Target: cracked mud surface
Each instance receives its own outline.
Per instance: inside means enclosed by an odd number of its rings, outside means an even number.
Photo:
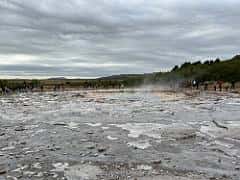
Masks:
[[[113,180],[117,179],[144,180],[181,180],[230,179],[239,180],[240,174],[240,96],[235,94],[213,94],[207,93],[194,97],[185,96],[184,94],[167,92],[152,93],[136,92],[113,92],[109,93],[103,92],[88,91],[86,92],[67,92],[22,94],[0,97],[0,180],[13,180],[17,179],[24,180],[52,180],[56,179],[79,180],[89,180],[100,179]],[[221,127],[216,126],[215,120]]]

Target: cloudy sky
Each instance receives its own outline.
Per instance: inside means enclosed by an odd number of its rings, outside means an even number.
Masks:
[[[10,77],[14,76],[21,77],[52,77],[56,76],[77,77],[96,77],[124,73],[139,73],[166,70],[176,64],[180,64],[185,61],[190,61],[202,59],[228,58],[239,53],[240,39],[240,9],[240,0],[145,0],[30,0],[0,0],[0,77]]]

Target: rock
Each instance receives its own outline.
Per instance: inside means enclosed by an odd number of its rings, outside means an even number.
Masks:
[[[210,177],[209,180],[217,180],[219,178],[215,177]]]
[[[24,158],[24,155],[15,155],[15,158],[20,159],[20,158]]]
[[[155,160],[151,162],[153,163],[152,164],[158,165],[156,164],[161,164],[163,162],[160,160]]]
[[[95,134],[91,131],[87,132],[88,136],[89,135]]]
[[[1,149],[3,150],[1,151],[6,151],[15,149],[15,147],[13,146],[9,146]]]
[[[0,132],[0,136],[4,136],[5,134],[5,132]]]
[[[99,148],[98,146],[98,152],[101,153],[106,151],[107,149],[108,148],[104,146],[100,146]]]
[[[78,93],[71,96],[73,97],[77,97],[84,98],[85,96],[85,95]]]
[[[7,172],[7,170],[5,166],[4,165],[0,165],[0,175],[8,173]]]
[[[62,122],[56,122],[58,123],[53,123],[53,125],[58,126],[67,126],[67,124]]]
[[[91,154],[88,156],[93,157],[98,157],[99,156],[96,152],[95,154]]]
[[[184,126],[179,127],[175,125],[176,126],[170,127],[169,127],[162,129],[162,134],[161,132],[162,137],[168,138],[168,139],[170,138],[178,140],[191,140],[196,138],[197,136],[196,131],[197,133],[197,129],[187,126],[183,125]]]
[[[235,169],[235,170],[240,171],[240,166],[236,166]]]
[[[226,179],[227,178],[229,177],[225,174],[223,174],[222,177]]]
[[[41,172],[40,172],[36,174],[35,177],[43,177],[45,175]]]
[[[93,143],[88,143],[86,146],[87,149],[95,149],[95,144]]]
[[[176,137],[176,140],[182,140],[193,139],[197,137],[198,136],[194,133],[192,134],[185,134],[179,137]]]
[[[22,126],[19,126],[15,128],[15,131],[25,131],[26,129],[26,128]]]
[[[57,150],[61,150],[61,147],[57,146],[54,148]]]
[[[31,171],[25,171],[24,170],[23,175],[25,175],[29,177],[31,177],[36,174],[35,172]]]
[[[19,143],[22,145],[24,145],[28,144],[24,141]]]
[[[38,156],[36,156],[35,159],[38,160],[41,158]]]
[[[57,146],[56,147],[52,147],[48,149],[51,151],[56,151],[61,150],[61,148]]]

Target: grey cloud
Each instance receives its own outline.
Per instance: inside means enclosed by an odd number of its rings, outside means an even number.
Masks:
[[[210,1],[205,0],[199,1],[195,1],[185,0],[181,1],[176,0],[162,1],[158,0],[154,1],[132,0],[127,1],[123,0],[92,0],[88,1],[82,0],[43,0],[39,1],[25,0],[0,0],[0,57],[10,57],[7,59],[0,59],[0,74],[20,74],[71,76],[88,76],[92,77],[109,75],[121,73],[140,73],[156,71],[167,68],[171,68],[173,65],[182,63],[187,60],[195,60],[213,58],[219,57],[224,58],[228,58],[239,52],[240,39],[238,37],[240,33],[240,26],[238,22],[240,15],[239,8],[240,2],[236,0]],[[20,65],[20,60],[16,59],[18,55],[29,55],[35,58]],[[112,64],[113,66],[103,68],[100,64]],[[84,67],[76,64],[85,63]],[[130,64],[127,67],[123,64]],[[11,60],[14,55],[15,59]]]

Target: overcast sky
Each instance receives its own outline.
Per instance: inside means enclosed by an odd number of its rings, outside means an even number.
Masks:
[[[64,76],[71,77],[95,77],[127,73],[144,73],[169,69],[176,64],[180,64],[184,62],[203,59],[228,58],[239,53],[240,41],[240,0],[120,0],[0,0],[0,77],[13,76],[42,77]]]

